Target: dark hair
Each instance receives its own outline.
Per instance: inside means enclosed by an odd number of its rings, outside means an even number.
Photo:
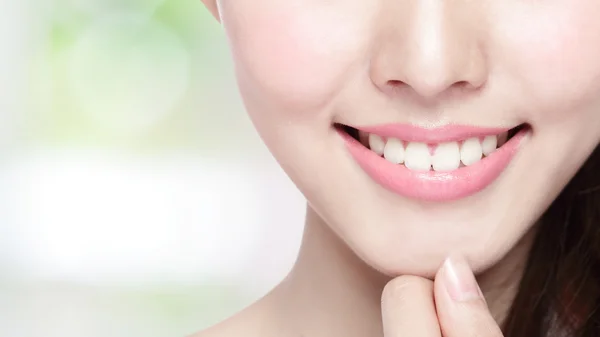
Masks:
[[[506,337],[600,337],[600,247],[600,146],[598,146],[582,167],[540,219],[537,231],[517,294],[504,325],[503,330]]]

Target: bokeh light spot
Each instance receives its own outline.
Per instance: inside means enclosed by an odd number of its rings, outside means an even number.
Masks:
[[[143,16],[127,15],[110,15],[91,25],[81,36],[71,51],[68,77],[70,91],[81,112],[90,118],[93,123],[111,132],[121,135],[133,135],[145,132],[173,112],[186,93],[189,83],[190,55],[181,40],[161,24]]]

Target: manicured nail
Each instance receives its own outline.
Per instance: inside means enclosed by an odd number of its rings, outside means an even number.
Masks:
[[[464,302],[477,299],[482,299],[483,297],[474,275],[465,259],[454,255],[453,257],[447,258],[444,264],[443,276],[446,288],[451,298],[458,302]]]

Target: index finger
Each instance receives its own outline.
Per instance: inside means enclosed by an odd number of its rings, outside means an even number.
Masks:
[[[400,276],[389,282],[385,287],[382,296],[382,317],[383,321],[384,337],[404,337],[408,336],[431,337],[441,337],[441,333],[434,302],[433,287],[433,282],[426,279],[414,276]]]

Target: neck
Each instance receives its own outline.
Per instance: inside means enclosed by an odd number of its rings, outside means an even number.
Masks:
[[[307,213],[305,230],[299,256],[290,274],[270,296],[275,302],[270,302],[277,308],[278,320],[282,325],[279,330],[281,336],[289,334],[308,336],[322,336],[341,335],[350,337],[383,336],[381,321],[381,294],[384,286],[390,279],[371,268],[355,255],[330,229],[324,221],[309,207]],[[492,313],[500,325],[504,320],[516,293],[531,241],[531,234],[527,237],[499,262],[477,277]]]

